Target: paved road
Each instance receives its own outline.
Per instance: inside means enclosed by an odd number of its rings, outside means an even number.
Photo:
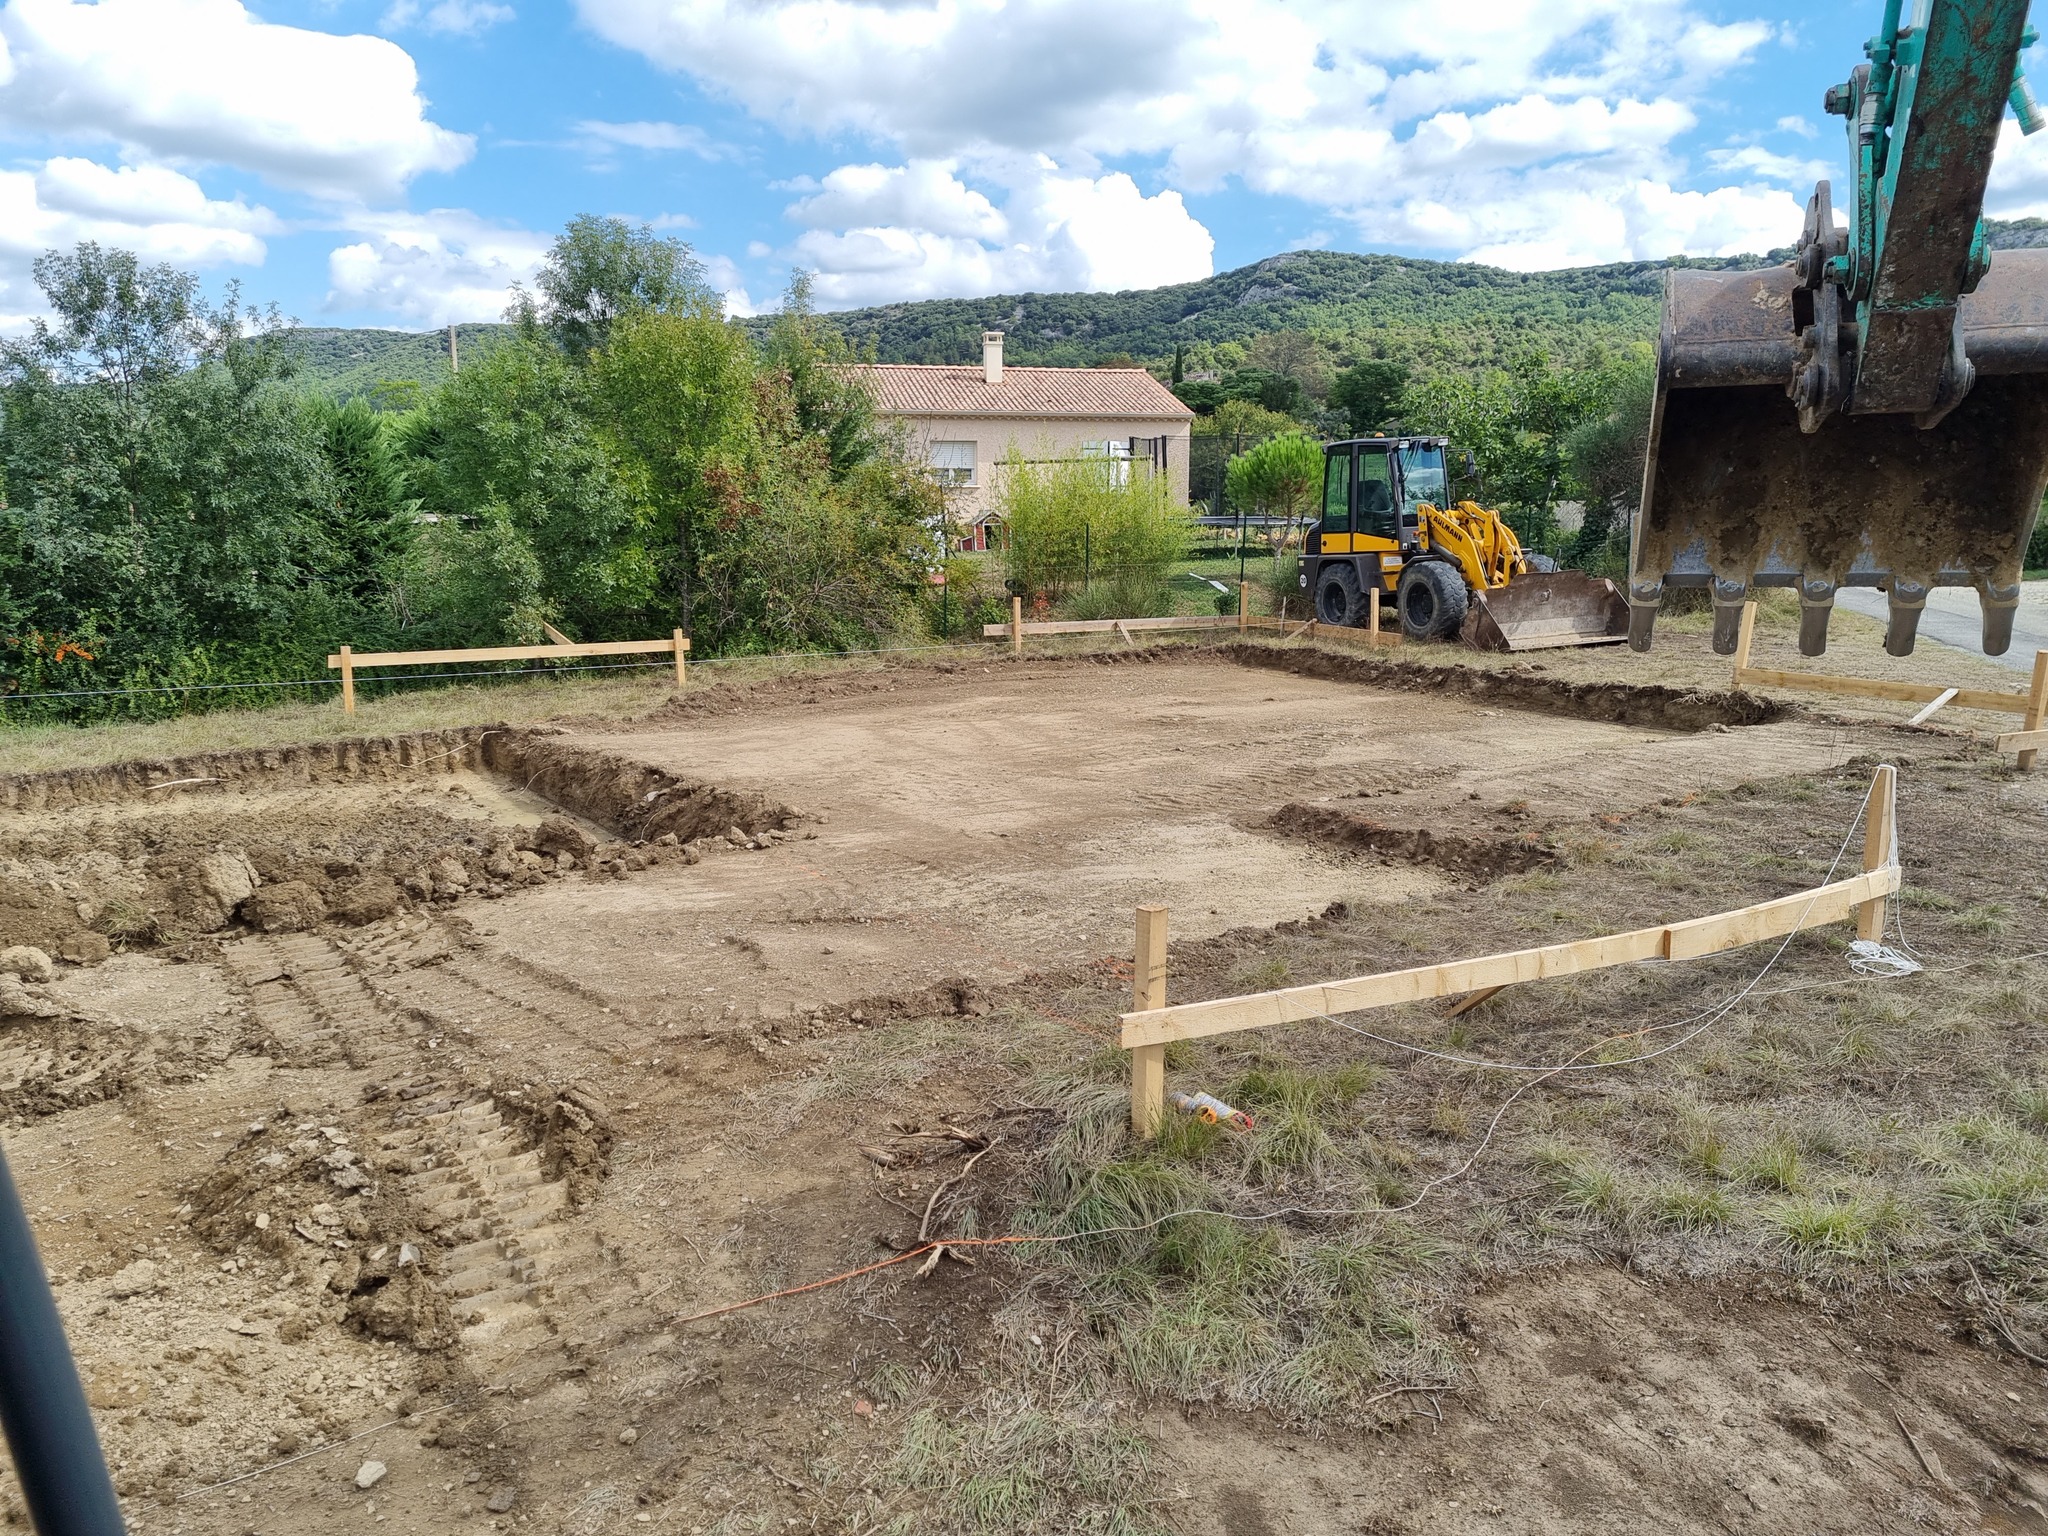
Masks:
[[[1943,587],[1932,590],[1918,630],[1918,641],[1942,643],[1981,656],[1981,613],[1975,589]],[[2020,607],[2016,616],[2011,647],[2003,656],[1990,659],[2018,671],[2031,672],[2037,650],[2048,649],[2048,579],[2023,582]],[[1888,602],[1885,593],[1869,588],[1842,588],[1837,593],[1838,605],[1882,621],[1888,617]]]

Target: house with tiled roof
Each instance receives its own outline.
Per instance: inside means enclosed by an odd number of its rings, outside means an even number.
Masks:
[[[1014,457],[1033,462],[1102,459],[1109,474],[1127,475],[1135,464],[1166,475],[1180,499],[1187,494],[1192,411],[1143,368],[1006,367],[1001,331],[984,332],[982,366],[871,364],[860,368],[883,418],[906,426],[914,449],[947,491],[948,519],[967,548],[985,548],[1004,462]]]

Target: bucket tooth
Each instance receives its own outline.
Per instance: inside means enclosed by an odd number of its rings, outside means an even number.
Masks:
[[[1651,648],[1653,627],[1661,605],[1664,584],[1660,578],[1646,581],[1632,581],[1629,588],[1628,643],[1630,649],[1639,652],[1648,652]]]
[[[1799,639],[1799,650],[1803,656],[1818,657],[1825,654],[1829,624],[1835,599],[1836,588],[1834,583],[1823,578],[1802,580],[1801,589],[1801,619]]]
[[[1985,654],[1992,656],[2002,655],[2009,650],[2021,588],[2017,582],[2007,585],[1987,581],[1979,589],[1982,618],[1982,644]]]
[[[1716,579],[1713,585],[1714,616],[1712,646],[1716,654],[1733,655],[1737,648],[1743,611],[1749,592],[1746,582]]]
[[[1914,650],[1920,618],[1926,607],[1928,588],[1923,584],[1894,576],[1888,588],[1888,623],[1884,642],[1887,653],[1899,657],[1910,655]]]

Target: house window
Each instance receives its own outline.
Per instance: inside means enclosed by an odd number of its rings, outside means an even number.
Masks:
[[[971,486],[975,484],[976,442],[971,441],[937,441],[930,444],[929,468],[934,480],[942,486]]]
[[[1083,441],[1080,446],[1082,459],[1101,459],[1110,461],[1105,465],[1105,477],[1111,485],[1120,486],[1128,483],[1130,452],[1129,440],[1104,440],[1100,441]]]

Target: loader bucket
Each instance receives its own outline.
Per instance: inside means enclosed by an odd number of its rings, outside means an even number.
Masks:
[[[1987,278],[1961,304],[1964,350],[1975,370],[1974,387],[1936,424],[1922,428],[1911,415],[1832,414],[1807,434],[1786,385],[1805,363],[1793,319],[1798,283],[1792,266],[1740,272],[1672,271],[1668,277],[1642,506],[1632,535],[1629,641],[1645,651],[1664,584],[1713,589],[1715,650],[1732,653],[1748,588],[1788,586],[1802,593],[1801,651],[1821,655],[1835,590],[1844,584],[1886,589],[1891,597],[1887,650],[1909,655],[1928,587],[1975,586],[1984,610],[1983,649],[1994,656],[2008,648],[2025,550],[2048,477],[2048,249],[1996,251]]]
[[[1618,643],[1627,637],[1628,608],[1623,595],[1612,581],[1575,572],[1520,575],[1503,588],[1472,592],[1461,639],[1481,650],[1519,652],[1562,647]]]

